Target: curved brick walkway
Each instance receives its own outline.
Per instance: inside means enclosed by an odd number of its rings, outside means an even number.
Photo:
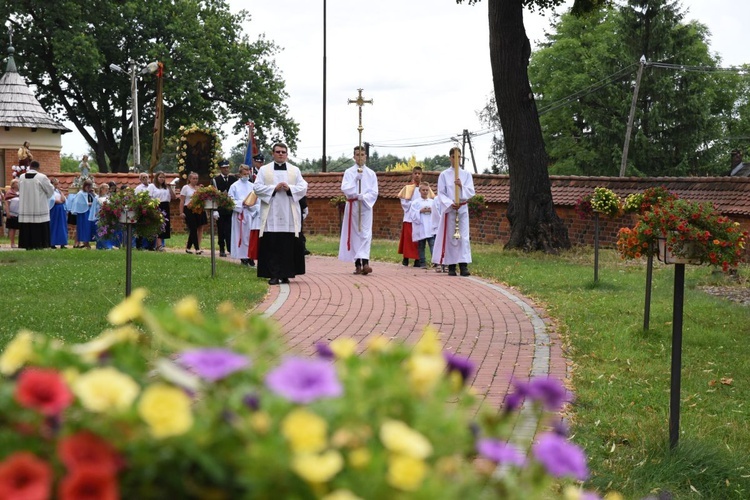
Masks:
[[[306,262],[308,273],[291,280],[289,285],[271,286],[269,296],[255,309],[275,319],[285,337],[289,350],[302,354],[313,355],[316,341],[330,341],[338,337],[354,338],[363,350],[368,338],[379,335],[414,343],[419,339],[424,326],[431,323],[439,330],[446,350],[468,357],[476,362],[478,368],[471,383],[483,403],[499,408],[513,378],[526,379],[531,376],[551,375],[564,380],[566,376],[566,364],[557,335],[542,318],[543,313],[516,292],[476,277],[450,277],[446,274],[388,263],[372,262],[373,273],[367,276],[352,275],[353,265],[330,257],[309,256]]]

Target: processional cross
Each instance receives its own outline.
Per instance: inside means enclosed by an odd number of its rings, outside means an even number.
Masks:
[[[357,129],[359,133],[359,151],[362,152],[362,134],[363,130],[362,119],[362,109],[365,104],[373,104],[373,99],[365,100],[362,95],[363,89],[359,88],[358,91],[358,97],[355,99],[348,99],[348,104],[356,104],[358,108],[359,121]],[[358,204],[358,230],[361,231],[361,200]],[[358,182],[358,191],[361,195],[361,179]],[[358,172],[362,173],[363,170],[361,166],[358,166]]]

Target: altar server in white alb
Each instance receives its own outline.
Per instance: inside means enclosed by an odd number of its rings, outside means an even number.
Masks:
[[[473,179],[470,173],[460,168],[457,160],[460,156],[460,149],[453,147],[449,154],[453,162],[453,167],[443,170],[438,179],[438,191],[434,206],[438,207],[441,215],[439,222],[432,259],[433,263],[440,265],[448,265],[448,275],[456,276],[456,264],[458,264],[461,276],[469,276],[468,263],[472,262],[470,243],[468,201],[475,193]]]
[[[278,142],[272,149],[274,161],[260,168],[254,184],[254,191],[261,202],[261,215],[257,276],[269,278],[269,285],[277,285],[281,283],[289,283],[289,279],[305,273],[304,246],[300,236],[302,217],[299,200],[307,194],[307,182],[303,179],[299,168],[287,162],[287,145]]]
[[[365,148],[361,146],[355,146],[353,152],[355,164],[346,170],[342,182],[341,189],[347,201],[343,217],[338,258],[343,261],[356,263],[354,274],[366,275],[372,272],[369,261],[372,237],[373,209],[378,197],[378,185],[376,173],[366,165],[367,158]]]
[[[434,220],[432,215],[435,199],[430,197],[430,188],[429,183],[422,181],[419,187],[420,198],[411,202],[410,210],[410,214],[412,221],[412,240],[418,243],[420,267],[427,268],[426,251],[426,247],[429,246],[431,256],[434,255],[434,244],[436,228],[433,222]]]
[[[252,203],[245,204],[254,192],[253,189],[254,185],[250,180],[250,167],[244,164],[239,166],[238,173],[239,179],[228,188],[228,196],[233,199],[235,206],[232,216],[231,225],[230,254],[232,258],[239,259],[243,265],[254,266],[254,262],[249,256],[249,246],[253,219],[259,218],[260,202],[256,196],[252,196]]]

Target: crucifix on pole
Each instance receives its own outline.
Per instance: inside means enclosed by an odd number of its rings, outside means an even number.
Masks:
[[[359,88],[358,91],[358,97],[355,99],[348,99],[348,104],[356,104],[358,107],[359,120],[357,129],[359,133],[358,151],[362,152],[362,134],[363,130],[362,119],[362,109],[365,104],[373,104],[373,99],[365,100],[362,95],[363,89]],[[361,231],[361,200],[358,203],[358,231]],[[361,178],[358,182],[358,194],[361,194]],[[362,165],[358,165],[358,173],[363,173]]]

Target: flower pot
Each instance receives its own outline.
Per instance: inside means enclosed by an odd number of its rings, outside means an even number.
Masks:
[[[120,214],[119,219],[120,223],[127,224],[132,224],[136,222],[136,212],[132,210],[125,210]]]
[[[213,210],[217,209],[217,204],[215,200],[211,199],[206,199],[204,205],[205,210]]]
[[[701,259],[697,256],[698,252],[697,243],[693,241],[676,241],[671,250],[667,243],[667,238],[657,238],[658,248],[658,256],[659,260],[666,264],[692,264],[697,265],[701,264]],[[673,252],[676,248],[678,253]]]

